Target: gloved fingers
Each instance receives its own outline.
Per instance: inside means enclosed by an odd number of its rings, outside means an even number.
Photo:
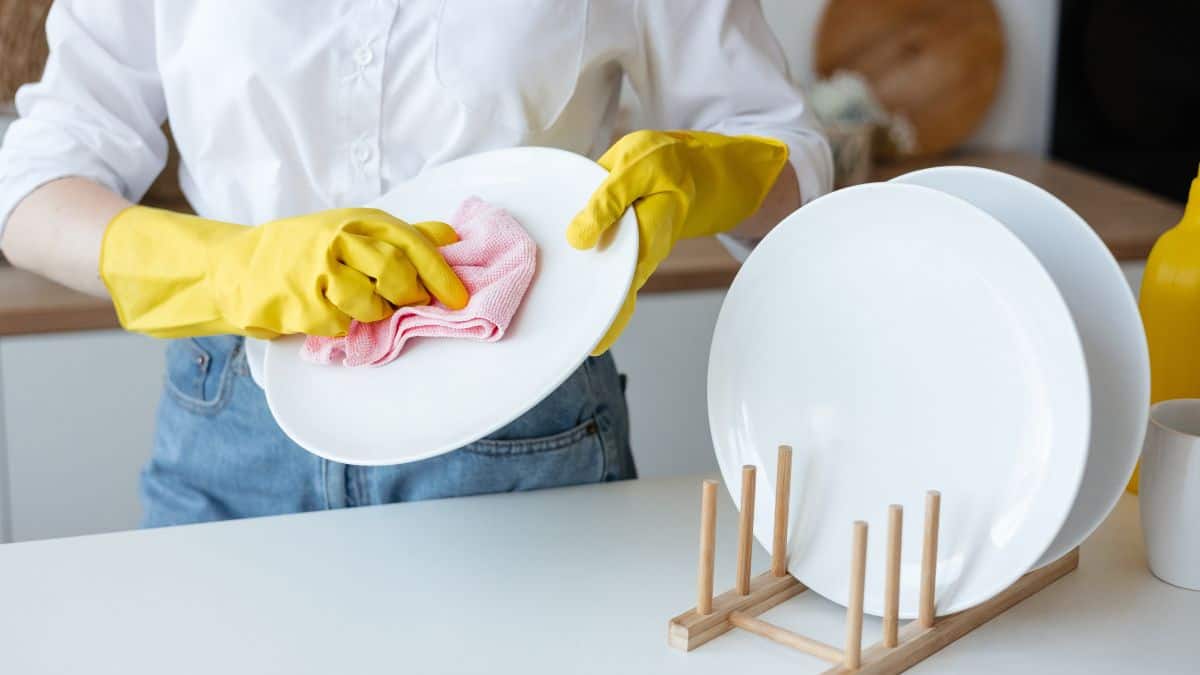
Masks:
[[[460,239],[457,233],[449,224],[438,221],[425,221],[412,224],[412,226],[419,231],[434,245],[439,247],[457,243]]]
[[[361,272],[344,265],[339,264],[327,275],[323,294],[333,307],[357,321],[367,323],[380,320],[389,316],[394,310],[384,299],[375,293],[375,289],[371,279]]]
[[[419,280],[417,270],[410,260],[398,249],[387,244],[381,244],[390,249],[387,267],[376,278],[376,292],[394,306],[426,305],[430,303],[430,294]]]
[[[459,237],[450,225],[439,221],[425,221],[413,224],[397,218],[380,209],[360,209],[355,218],[343,227],[344,232],[361,235],[384,241],[398,247],[404,247],[405,243],[419,236],[434,247],[443,246],[459,241]]]
[[[598,163],[611,172],[568,226],[567,235],[568,242],[577,249],[588,249],[595,246],[607,230],[615,225],[623,215],[637,200],[649,197],[678,182],[682,160],[669,150],[686,138],[686,134],[678,134],[649,130],[640,130],[629,133],[620,139],[599,158]],[[643,232],[652,224],[641,222],[641,213],[639,209],[639,225]]]
[[[466,307],[469,300],[469,294],[464,284],[450,266],[435,248],[423,255],[414,255],[410,253],[408,257],[416,268],[418,276],[426,289],[443,304],[451,309],[456,310]]]
[[[429,303],[430,296],[418,279],[417,270],[402,251],[387,242],[362,235],[343,233],[335,242],[335,254],[344,265],[360,272],[374,280],[374,292],[396,307]]]
[[[659,193],[642,198],[634,206],[640,226],[638,253],[638,259],[634,277],[634,289],[640,289],[644,285],[651,274],[670,254],[674,246],[676,238],[674,233],[683,219],[682,206],[674,193]]]
[[[361,234],[383,239],[394,245],[399,245],[397,238],[405,236],[414,228],[435,246],[443,246],[458,242],[460,239],[457,233],[449,224],[439,221],[424,221],[411,224],[380,209],[356,209],[353,218],[344,226],[344,231],[356,234]]]
[[[451,309],[461,309],[466,306],[469,296],[466,288],[434,244],[422,231],[410,226],[399,227],[388,223],[370,223],[365,233],[388,243],[400,250],[414,266],[421,283],[435,298]]]
[[[406,251],[416,244],[428,248],[435,248],[434,238],[445,234],[438,232],[437,226],[430,223],[421,223],[419,228],[380,211],[377,217],[366,217],[346,228],[348,232],[379,240]]]
[[[578,249],[590,249],[596,245],[605,231],[618,222],[626,210],[640,197],[651,192],[652,185],[645,171],[635,170],[618,170],[609,174],[591,196],[585,206],[573,219],[568,227],[566,236],[569,244]]]
[[[637,292],[631,289],[618,313],[605,335],[592,351],[592,356],[599,356],[608,351],[624,331],[633,315],[636,307]]]
[[[439,242],[451,243],[458,240],[457,235],[449,225],[435,221],[420,223],[420,227],[411,225],[382,211],[378,211],[358,220],[345,230],[347,234],[357,234],[389,244],[399,250],[412,264],[421,283],[427,291],[450,309],[464,308],[470,298],[465,287],[438,250]]]

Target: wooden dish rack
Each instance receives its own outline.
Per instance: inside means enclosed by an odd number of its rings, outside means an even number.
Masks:
[[[982,604],[947,616],[936,617],[934,591],[936,584],[940,494],[932,490],[926,495],[918,618],[900,627],[899,618],[900,551],[903,514],[901,505],[889,506],[882,640],[864,649],[862,645],[863,611],[868,529],[866,521],[853,522],[845,646],[841,649],[757,618],[761,614],[808,589],[787,571],[787,535],[792,449],[785,445],[779,447],[773,536],[770,569],[751,578],[755,489],[755,467],[743,466],[735,588],[713,597],[717,481],[704,480],[702,488],[697,606],[669,620],[668,645],[687,652],[737,627],[833,663],[825,673],[893,674],[905,671],[1078,567],[1078,548],[1047,565],[1024,575],[1011,586]]]

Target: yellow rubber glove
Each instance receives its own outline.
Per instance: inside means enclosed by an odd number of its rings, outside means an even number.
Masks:
[[[641,130],[624,136],[597,161],[611,173],[570,224],[567,233],[568,242],[578,250],[595,247],[603,233],[617,222],[631,204],[637,216],[640,237],[638,257],[632,287],[619,314],[593,354],[603,354],[615,342],[634,313],[637,293],[680,238],[706,236],[730,230],[758,210],[789,158],[786,144],[773,139],[749,136],[732,137],[710,132]]]
[[[1148,343],[1151,371],[1151,403],[1169,399],[1200,397],[1200,172],[1191,184],[1188,201],[1181,221],[1158,239],[1148,257],[1141,286],[1139,304]],[[1135,471],[1128,488],[1137,493],[1139,474]]]
[[[455,231],[444,223],[432,222],[411,225],[377,209],[335,209],[249,227],[136,205],[119,213],[108,225],[101,248],[100,275],[109,290],[123,327],[157,337],[181,337],[235,333],[265,339],[293,333],[328,336],[344,334],[352,318],[366,323],[388,317],[396,306],[429,303],[431,294],[452,309],[466,306],[468,292],[436,248],[458,240]]]

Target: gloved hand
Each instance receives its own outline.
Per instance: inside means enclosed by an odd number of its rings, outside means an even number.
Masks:
[[[593,248],[607,229],[615,224],[631,204],[637,216],[640,237],[638,258],[631,289],[620,312],[593,354],[600,355],[610,348],[633,316],[637,293],[680,238],[705,236],[727,231],[757,211],[788,160],[787,145],[774,139],[749,136],[732,137],[709,132],[640,130],[624,136],[597,161],[611,172],[567,229],[568,242],[577,249]]]
[[[274,221],[258,227],[249,227],[135,205],[119,213],[108,225],[101,248],[100,271],[124,328],[158,337],[181,337],[233,333],[265,339],[293,333],[332,336],[344,333],[352,318],[366,323],[388,317],[396,306],[429,303],[430,294],[454,310],[465,306],[469,295],[436,247],[458,241],[455,231],[444,223],[430,222],[411,225],[377,209],[343,208]]]

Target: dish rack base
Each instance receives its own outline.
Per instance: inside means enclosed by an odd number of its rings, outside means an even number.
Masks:
[[[900,548],[903,515],[900,505],[890,506],[882,640],[866,648],[861,645],[865,575],[867,524],[857,520],[853,526],[845,647],[841,649],[757,618],[761,614],[805,592],[808,588],[786,571],[787,500],[776,499],[775,524],[771,570],[750,577],[755,477],[755,467],[745,466],[743,474],[736,587],[713,598],[712,583],[715,535],[716,481],[707,480],[702,483],[700,551],[697,606],[669,620],[668,645],[689,652],[737,627],[833,663],[825,673],[887,675],[903,672],[1078,568],[1079,548],[1049,564],[1025,574],[1008,588],[980,605],[947,616],[935,617],[934,596],[940,504],[940,494],[927,492],[918,618],[900,627],[898,615]],[[780,445],[776,495],[790,495],[791,447]]]

